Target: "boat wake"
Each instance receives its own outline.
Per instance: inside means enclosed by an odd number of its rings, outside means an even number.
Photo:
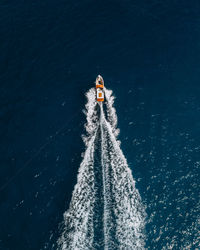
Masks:
[[[127,162],[120,148],[120,142],[116,139],[119,132],[117,128],[117,118],[115,108],[113,107],[114,99],[112,95],[112,91],[105,89],[105,105],[96,103],[96,98],[95,89],[91,88],[86,94],[88,100],[85,111],[87,122],[85,126],[87,134],[83,138],[86,148],[79,170],[77,181],[72,195],[72,199],[68,210],[64,214],[64,229],[58,241],[58,249],[78,249],[82,250],[93,249],[125,249],[129,250],[134,249],[144,249],[145,241],[144,227],[145,225],[145,210],[139,193],[135,186],[131,171],[128,166]]]

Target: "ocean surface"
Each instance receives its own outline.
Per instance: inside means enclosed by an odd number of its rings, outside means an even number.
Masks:
[[[143,215],[138,208],[134,214],[144,228],[136,240],[143,239],[138,249],[200,249],[200,104],[200,0],[139,1],[119,0],[111,1],[77,1],[49,0],[19,1],[2,0],[0,4],[0,222],[0,250],[32,250],[57,249],[61,238],[61,242],[66,235],[66,228],[63,228],[64,215],[69,214],[70,202],[74,200],[72,194],[77,181],[78,170],[85,157],[88,146],[82,141],[82,136],[87,134],[86,115],[83,111],[87,102],[86,94],[94,85],[95,78],[99,73],[103,76],[106,88],[112,90],[115,98],[113,105],[116,111],[120,132],[117,138],[121,143],[118,149],[126,167],[131,169],[135,185],[133,189],[139,200],[138,207],[145,210]],[[103,130],[107,137],[112,138],[111,143],[115,144],[112,133],[105,127],[106,121]],[[117,249],[117,241],[109,249]],[[71,215],[72,223],[76,220]],[[103,249],[104,245],[97,248]]]

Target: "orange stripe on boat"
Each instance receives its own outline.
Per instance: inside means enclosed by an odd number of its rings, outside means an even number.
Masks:
[[[105,86],[98,84],[100,85],[96,85],[96,88],[103,88]]]
[[[102,102],[104,101],[104,98],[97,98],[97,101]]]

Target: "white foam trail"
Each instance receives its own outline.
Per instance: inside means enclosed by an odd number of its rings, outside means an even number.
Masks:
[[[94,144],[95,134],[91,139],[89,143],[79,170],[77,182],[74,189],[70,206],[68,211],[64,213],[64,231],[58,241],[58,248],[63,250],[68,249],[92,249],[93,239],[93,215],[94,193],[94,174],[93,170],[94,160]]]
[[[97,128],[98,123],[98,119],[96,107],[97,104],[96,99],[96,95],[95,90],[96,89],[92,88],[86,93],[87,103],[85,106],[85,110],[83,112],[85,113],[87,122],[85,125],[85,128],[87,133],[86,137],[84,134],[82,137],[84,142],[88,147],[88,144],[91,138],[94,134]]]
[[[109,222],[109,213],[108,202],[108,198],[106,197],[108,192],[107,191],[108,186],[107,183],[107,172],[106,168],[103,167],[104,162],[103,161],[103,157],[104,157],[103,153],[104,153],[103,143],[101,143],[101,163],[102,169],[103,187],[103,200],[104,206],[103,219],[103,223],[104,241],[104,249],[107,250],[109,246],[109,226],[108,228]],[[104,116],[103,111],[103,107],[101,103],[100,105],[101,113],[100,118],[100,122],[101,138],[102,141],[102,131],[103,133],[102,126]]]
[[[100,120],[98,114],[98,110],[99,106],[96,101],[95,89],[90,89],[86,95],[88,99],[85,112],[87,117],[86,130],[88,135],[83,138],[86,144],[86,151],[79,170],[77,183],[74,189],[70,206],[68,211],[64,213],[64,230],[58,241],[58,248],[63,250],[70,249],[90,250],[95,249],[144,249],[144,237],[145,213],[138,190],[135,187],[135,183],[130,170],[116,138],[118,134],[116,112],[113,106],[114,99],[111,91],[105,89],[107,116],[105,116],[103,109],[103,105],[100,105]],[[96,160],[95,155],[97,150],[101,150],[100,155],[101,159],[100,162]],[[101,226],[103,235],[95,236],[96,232],[101,232]],[[100,200],[103,206],[97,206]],[[97,241],[100,236],[103,242]],[[98,195],[104,196],[99,200]],[[101,164],[98,167],[94,164]],[[98,227],[95,223],[99,223]]]
[[[106,217],[105,223],[106,239],[108,239],[107,249],[144,249],[144,235],[145,215],[145,211],[141,201],[141,198],[138,191],[135,187],[135,182],[133,179],[131,171],[128,166],[127,162],[112,131],[114,131],[109,122],[107,122],[102,111],[101,127],[102,143],[102,164],[105,174],[105,178],[106,194],[105,192],[106,205],[105,209]],[[115,228],[115,237],[113,237],[112,229]]]
[[[64,220],[63,225],[64,229],[62,234],[58,241],[58,249],[66,250],[67,249],[73,250],[74,249],[81,249],[83,250],[92,249],[94,234],[93,215],[95,195],[94,184],[94,146],[95,146],[94,142],[96,135],[96,131],[98,124],[97,114],[96,107],[97,103],[96,100],[95,89],[93,88],[86,93],[87,101],[84,112],[86,116],[87,123],[86,121],[85,127],[87,134],[83,136],[83,140],[86,146],[86,150],[83,156],[83,159],[79,169],[77,180],[77,184],[75,185],[71,200],[69,209],[64,213]]]
[[[114,99],[115,99],[113,95],[112,97],[112,90],[107,90],[105,87],[104,89],[106,100],[107,113],[107,117],[108,121],[112,127],[112,130],[115,136],[117,137],[120,131],[117,127],[117,123],[118,119],[117,120],[116,110],[113,105],[114,103]]]

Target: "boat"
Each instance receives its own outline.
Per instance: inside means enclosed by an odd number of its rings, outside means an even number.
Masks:
[[[102,76],[100,75],[98,75],[96,79],[96,100],[99,102],[103,102],[104,100],[104,81]]]

